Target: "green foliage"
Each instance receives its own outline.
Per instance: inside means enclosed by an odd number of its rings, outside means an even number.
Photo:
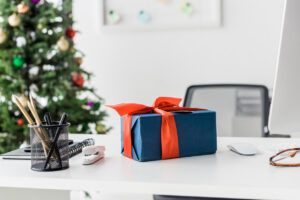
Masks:
[[[36,4],[28,0],[23,1],[29,8],[28,12],[20,14],[17,7],[22,1],[20,0],[0,0],[0,27],[5,33],[7,37],[6,41],[0,44],[0,153],[4,152],[17,148],[24,140],[28,139],[29,131],[26,125],[18,127],[17,120],[23,117],[11,100],[12,95],[14,94],[19,96],[23,94],[27,96],[31,93],[40,102],[37,106],[41,118],[46,111],[51,113],[53,119],[58,120],[63,111],[69,115],[68,121],[71,123],[70,132],[83,133],[91,133],[96,125],[101,125],[106,113],[101,111],[102,99],[95,93],[94,89],[85,85],[81,87],[73,85],[72,78],[73,73],[81,74],[85,80],[90,80],[91,74],[82,68],[76,61],[75,57],[83,57],[82,53],[76,49],[72,38],[68,37],[65,33],[68,28],[72,28],[73,21],[71,12],[72,10],[72,0],[67,0],[61,1],[59,5],[55,5],[47,1],[42,0]],[[69,42],[69,47],[65,52],[58,49],[57,42],[62,36]],[[9,16],[15,13],[20,17],[21,21],[20,25],[13,27],[8,22]],[[87,101],[92,101],[94,106],[87,106]],[[88,129],[82,127],[88,126]]]

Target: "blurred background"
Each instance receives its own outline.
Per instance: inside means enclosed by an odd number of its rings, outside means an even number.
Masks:
[[[183,106],[206,108],[217,111],[218,136],[268,136],[267,124],[278,51],[284,1],[232,0],[93,0],[86,1],[74,0],[16,0],[10,1],[0,0],[0,116],[0,153],[14,149],[29,141],[29,131],[26,120],[11,99],[11,95],[18,95],[25,109],[30,93],[37,102],[38,113],[42,116],[49,111],[56,121],[66,111],[70,124],[69,133],[120,134],[120,118],[116,112],[104,106],[122,103],[136,103],[151,105],[157,97],[164,96],[184,98]],[[187,90],[189,86],[199,84],[240,84],[233,87],[191,94],[197,90]],[[257,88],[249,87],[245,88],[240,85],[261,85]]]
[[[276,66],[276,60],[279,44],[281,23],[284,5],[284,0],[274,0],[225,0],[221,1],[221,25],[214,27],[181,27],[175,28],[171,27],[135,30],[131,28],[115,29],[108,29],[102,26],[102,0],[92,0],[86,1],[74,0],[73,5],[74,20],[76,21],[75,28],[82,32],[74,39],[77,45],[86,55],[84,61],[88,69],[92,71],[95,75],[92,82],[107,104],[114,104],[126,102],[133,102],[151,105],[157,96],[166,96],[183,97],[188,86],[193,84],[216,83],[242,83],[263,84],[272,89]],[[109,115],[106,122],[112,126],[119,131],[119,117],[113,110],[107,110]],[[134,5],[129,2],[123,5],[124,9],[134,9]],[[169,3],[175,3],[181,0],[174,0]],[[158,0],[152,3],[160,4]]]

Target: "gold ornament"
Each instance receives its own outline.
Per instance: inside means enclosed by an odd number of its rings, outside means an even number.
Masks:
[[[42,24],[38,24],[37,27],[40,31],[43,27]]]
[[[15,27],[20,25],[21,21],[20,17],[15,13],[14,13],[8,17],[8,22],[10,26]]]
[[[104,134],[106,131],[104,125],[100,124],[98,124],[97,123],[96,128],[97,133]]]
[[[0,44],[3,44],[7,39],[7,35],[3,29],[1,27],[0,30]]]
[[[69,46],[69,42],[62,36],[57,42],[56,44],[58,48],[60,51],[64,51],[68,50]]]
[[[89,110],[90,108],[90,107],[86,105],[82,105],[81,108],[85,110]]]
[[[71,50],[72,53],[75,53],[76,51],[74,47],[72,47]]]
[[[81,65],[83,61],[81,57],[76,57],[75,60],[78,65]]]
[[[23,94],[22,94],[19,99],[20,99],[21,103],[25,109],[27,107],[27,103],[28,101],[27,97]]]
[[[18,13],[23,14],[27,13],[29,10],[29,6],[27,6],[24,2],[23,0],[21,3],[17,5],[17,9]]]

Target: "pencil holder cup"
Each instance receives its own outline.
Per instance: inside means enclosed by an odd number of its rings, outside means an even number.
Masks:
[[[39,126],[35,125],[29,125],[30,131],[31,155],[31,169],[35,171],[52,171],[65,169],[69,167],[69,158],[68,135],[68,128],[70,124],[68,123],[60,125],[58,122],[55,122],[51,125],[43,125]]]

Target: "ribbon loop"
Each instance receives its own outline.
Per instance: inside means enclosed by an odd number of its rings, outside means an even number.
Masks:
[[[123,104],[112,105],[108,105],[106,106],[112,108],[117,111],[120,116],[123,116],[127,114],[131,114],[132,115],[140,113],[140,114],[150,112],[152,109],[152,107],[149,107],[141,104],[129,103],[121,103]]]
[[[153,105],[153,107],[157,107],[160,108],[158,107],[171,106],[179,106],[180,102],[181,102],[181,98],[165,97],[158,97],[155,101]]]

